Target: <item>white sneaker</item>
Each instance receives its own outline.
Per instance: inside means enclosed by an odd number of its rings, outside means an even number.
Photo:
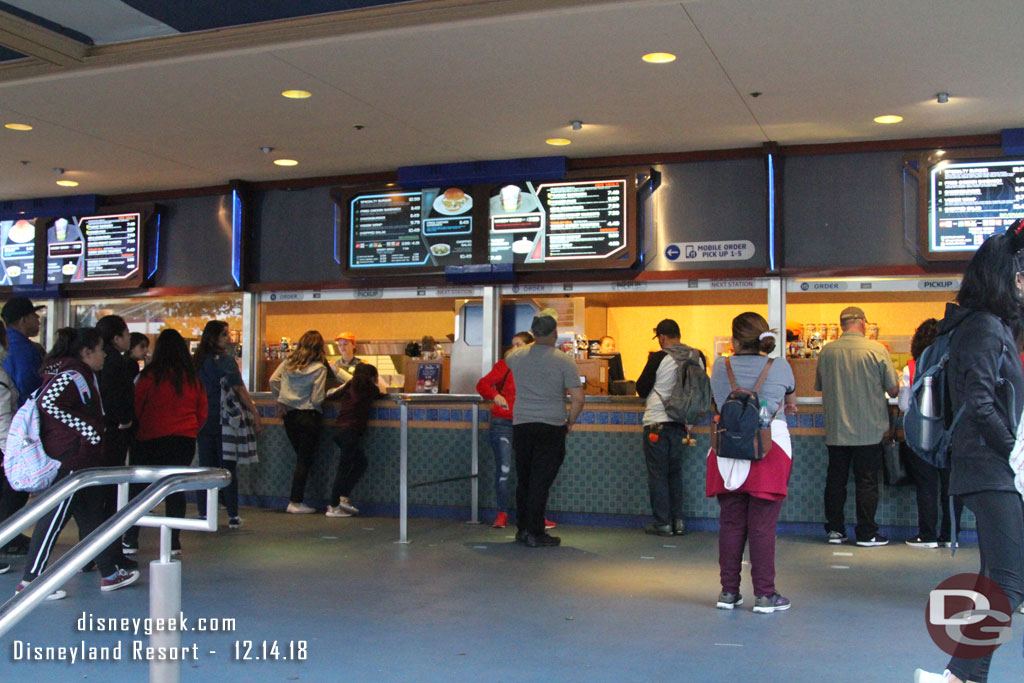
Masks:
[[[352,504],[351,504],[347,498],[340,498],[337,508],[338,507],[347,512],[353,515],[359,514],[359,510]]]
[[[45,600],[50,601],[59,600],[64,598],[67,596],[67,592],[62,589],[58,589],[46,596]],[[21,581],[15,589],[15,595],[18,595],[21,591],[27,587],[29,582]]]
[[[928,672],[921,669],[916,669],[914,675],[914,683],[947,683],[950,679],[951,675],[949,670],[945,670],[942,674]]]
[[[352,514],[344,510],[339,506],[335,507],[329,505],[325,513],[326,517],[332,518],[351,517]]]
[[[286,508],[286,512],[292,514],[310,514],[315,512],[315,509],[300,502],[301,503],[290,502]]]

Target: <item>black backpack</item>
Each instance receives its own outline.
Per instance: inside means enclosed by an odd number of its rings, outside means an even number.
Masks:
[[[770,357],[752,389],[747,389],[737,386],[729,358],[725,357],[725,364],[732,391],[720,407],[713,423],[711,443],[718,457],[755,461],[762,460],[771,448],[772,440],[770,426],[764,429],[760,428],[760,401],[757,393],[763,384],[774,360]]]
[[[667,417],[673,422],[686,425],[693,425],[702,421],[711,410],[712,396],[709,377],[701,360],[700,352],[695,349],[687,347],[689,354],[684,360],[678,360],[670,355],[677,364],[677,374],[671,393],[666,397],[654,390],[664,407]]]

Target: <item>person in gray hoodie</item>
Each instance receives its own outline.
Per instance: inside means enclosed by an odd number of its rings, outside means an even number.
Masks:
[[[322,406],[325,396],[327,366],[322,335],[317,331],[311,330],[303,334],[294,350],[272,375],[269,384],[283,418],[286,434],[297,455],[289,503],[285,511],[294,514],[307,514],[316,511],[303,502],[308,474],[316,455],[322,428]]]

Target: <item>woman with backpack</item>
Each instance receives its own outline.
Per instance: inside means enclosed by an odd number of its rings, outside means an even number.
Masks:
[[[62,328],[58,330],[55,344],[44,360],[42,372],[43,384],[36,399],[39,412],[39,436],[46,454],[60,463],[56,482],[79,470],[104,465],[102,442],[104,423],[97,373],[103,368],[105,357],[102,337],[95,327],[82,328]],[[20,592],[43,571],[47,564],[54,544],[71,516],[75,518],[81,538],[91,533],[105,520],[103,487],[90,486],[80,489],[35,523],[23,577],[15,592]],[[139,577],[139,570],[120,568],[115,564],[116,546],[109,545],[95,558],[101,574],[100,587],[102,591],[112,591],[133,584]],[[50,600],[62,599],[67,593],[60,588],[46,597]]]
[[[981,563],[979,574],[999,586],[1008,600],[1008,605],[990,597],[993,610],[1016,609],[1024,596],[1024,500],[1015,487],[1014,472],[1009,463],[1024,400],[1024,375],[1013,332],[1024,318],[1024,220],[1017,220],[1003,233],[988,237],[968,263],[955,303],[948,304],[938,334],[951,333],[946,381],[952,415],[963,411],[952,433],[950,495],[958,496],[975,515]],[[952,656],[943,675],[916,670],[915,683],[987,681],[992,652],[980,657]],[[1000,622],[990,618],[984,625],[1001,626]]]
[[[338,391],[332,395],[332,400],[339,400],[339,410],[337,421],[340,431],[334,436],[334,442],[340,449],[340,456],[331,495],[331,501],[337,501],[336,505],[329,505],[324,516],[334,518],[351,516],[360,512],[348,498],[369,464],[361,444],[365,432],[373,402],[382,396],[378,383],[379,376],[375,366],[364,362],[354,366],[352,378]]]
[[[311,330],[304,333],[287,359],[275,371],[268,382],[279,407],[279,411],[284,413],[283,419],[286,435],[296,454],[290,497],[286,512],[293,514],[308,514],[316,511],[303,502],[307,478],[318,451],[322,425],[322,405],[324,401],[327,373],[327,364],[322,335],[317,331]]]
[[[711,375],[711,386],[716,405],[722,410],[728,400],[744,390],[753,390],[757,395],[750,403],[769,413],[761,419],[770,423],[771,443],[761,459],[755,460],[721,457],[712,448],[707,455],[706,496],[716,496],[720,507],[719,558],[722,591],[716,605],[720,609],[732,609],[744,603],[740,591],[741,565],[745,547],[748,543],[755,602],[753,612],[769,614],[789,609],[790,601],[777,592],[775,584],[775,545],[777,521],[787,490],[792,461],[792,445],[784,415],[796,413],[795,379],[791,368],[784,358],[769,359],[766,355],[776,348],[776,336],[762,316],[754,312],[744,312],[732,320],[732,341],[734,356],[716,358]],[[751,447],[757,447],[747,434]]]
[[[206,420],[208,407],[205,390],[198,378],[185,341],[177,330],[168,328],[162,331],[155,342],[152,362],[139,374],[134,393],[134,409],[138,424],[137,440],[133,448],[133,464],[159,467],[164,466],[190,466],[195,454],[198,430]],[[165,504],[166,516],[184,518],[187,506],[185,492],[168,494]],[[138,550],[139,526],[134,526],[125,533],[123,544],[126,553],[131,554]],[[177,555],[181,552],[180,529],[171,529],[171,555]],[[145,485],[132,485],[131,493],[133,497],[141,493]]]

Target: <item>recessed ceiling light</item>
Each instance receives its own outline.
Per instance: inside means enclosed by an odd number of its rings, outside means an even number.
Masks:
[[[280,166],[294,166],[298,165],[298,161],[291,159],[276,159],[273,163]]]
[[[571,144],[571,140],[564,138],[550,138],[545,141],[548,145],[559,146],[565,146]]]
[[[76,187],[80,184],[76,181],[70,180],[59,180],[55,182],[60,186],[67,187]]]
[[[32,125],[17,123],[9,123],[5,124],[5,128],[18,131],[28,131],[33,129]]]
[[[883,115],[873,118],[874,122],[881,124],[894,124],[903,121],[903,117],[898,115]]]
[[[303,99],[311,97],[311,93],[309,91],[301,90],[286,90],[281,93],[283,97],[291,99]]]
[[[657,64],[671,63],[676,60],[676,55],[665,52],[652,52],[654,53],[649,53],[642,56],[642,60],[648,63]]]

